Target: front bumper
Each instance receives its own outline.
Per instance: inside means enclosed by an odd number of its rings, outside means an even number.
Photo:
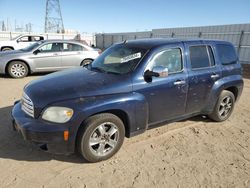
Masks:
[[[5,63],[3,63],[1,57],[0,58],[0,74],[5,74]]]
[[[65,124],[59,124],[47,122],[43,120],[39,119],[35,119],[27,115],[21,110],[21,106],[20,101],[13,106],[12,113],[13,126],[14,130],[16,130],[21,133],[24,139],[33,142],[37,143],[50,153],[61,154],[69,154],[74,152],[74,144],[73,140],[68,139],[70,140],[65,141],[64,138],[64,131],[68,131],[69,129],[69,125]]]

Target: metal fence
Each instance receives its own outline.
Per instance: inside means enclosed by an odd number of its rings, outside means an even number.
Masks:
[[[110,46],[115,43],[124,41],[125,40],[130,40],[144,38],[180,38],[184,39],[189,38],[214,39],[226,40],[227,41],[232,42],[235,46],[239,55],[240,63],[246,64],[250,64],[250,24],[235,24],[231,25],[208,26],[198,27],[194,27],[174,28],[158,29],[154,29],[148,32],[142,32],[120,33],[114,33],[96,34],[96,44],[98,48],[104,49]]]
[[[0,31],[0,41],[10,40],[18,36],[18,35],[29,34],[43,35],[45,38],[46,39],[58,39],[73,40],[71,39],[83,40],[89,45],[95,44],[95,36],[92,34],[82,33],[84,34],[67,34],[49,33],[34,33],[16,32],[12,32]]]

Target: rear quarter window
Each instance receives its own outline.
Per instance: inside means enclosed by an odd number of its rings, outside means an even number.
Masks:
[[[233,46],[225,44],[217,44],[216,46],[218,53],[219,59],[221,63],[221,64],[225,65],[237,63],[238,58],[237,57],[235,49]]]

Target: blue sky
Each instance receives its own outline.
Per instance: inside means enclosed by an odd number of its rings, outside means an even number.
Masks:
[[[144,31],[156,28],[164,28],[190,26],[201,26],[227,24],[250,23],[250,0],[209,0],[205,1],[197,0],[178,0],[121,0],[60,0],[63,19],[65,28],[77,30],[81,32],[125,32]],[[44,29],[46,0],[0,0],[0,22],[8,19],[10,22],[13,29],[15,21],[19,25],[31,22],[33,25],[33,31],[39,32],[43,32]]]

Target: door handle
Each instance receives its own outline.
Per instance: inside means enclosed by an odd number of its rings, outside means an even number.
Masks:
[[[219,74],[212,74],[211,77],[213,79],[220,77],[219,76]]]
[[[174,85],[182,85],[186,83],[186,81],[182,80],[178,80],[174,82]]]

